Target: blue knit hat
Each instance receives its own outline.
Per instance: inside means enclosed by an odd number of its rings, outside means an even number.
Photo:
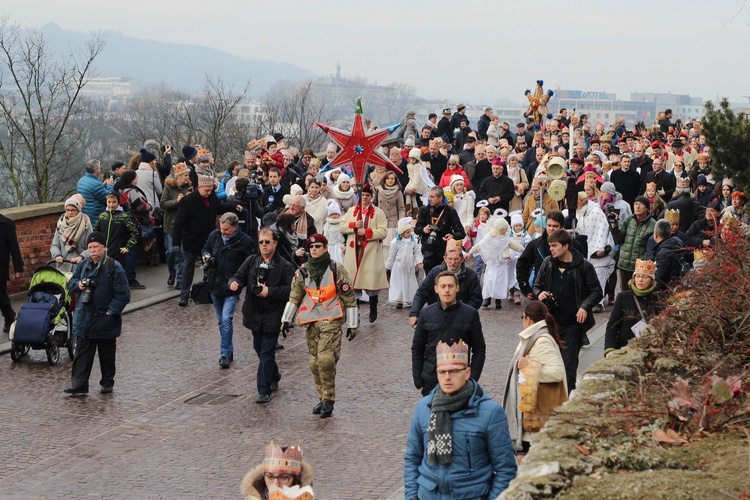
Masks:
[[[141,148],[139,152],[140,153],[141,161],[142,162],[146,163],[150,163],[156,159],[156,156],[148,150],[144,148]]]

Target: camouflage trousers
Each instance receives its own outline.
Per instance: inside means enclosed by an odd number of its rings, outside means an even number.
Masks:
[[[341,328],[343,320],[317,322],[308,325],[306,335],[310,357],[309,362],[320,401],[335,402],[335,385],[336,365],[340,356],[342,335]]]

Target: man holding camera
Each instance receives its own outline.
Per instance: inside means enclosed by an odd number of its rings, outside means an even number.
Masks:
[[[543,301],[557,321],[560,337],[565,345],[561,350],[566,371],[568,391],[575,389],[579,352],[582,346],[584,334],[596,324],[591,310],[601,301],[603,294],[594,266],[577,250],[571,247],[574,238],[565,230],[559,229],[548,235],[547,240],[551,255],[545,258],[537,274],[533,287],[533,294],[536,299]]]
[[[237,291],[230,288],[230,280],[249,256],[254,253],[255,245],[253,239],[238,229],[239,219],[234,213],[229,212],[220,217],[220,229],[211,232],[202,251],[202,259],[204,263],[204,271],[209,277],[208,281],[212,302],[214,306],[218,322],[221,339],[220,357],[219,364],[222,369],[227,369],[233,361],[233,319],[239,295]]]
[[[341,345],[341,327],[346,323],[347,330],[346,337],[350,340],[355,338],[359,324],[358,310],[352,281],[343,265],[332,260],[327,250],[328,240],[322,234],[316,233],[308,238],[305,245],[310,255],[306,266],[296,271],[292,282],[289,301],[283,310],[281,332],[285,337],[291,323],[298,315],[299,323],[305,328],[310,356],[309,362],[320,401],[311,411],[324,419],[332,416],[335,399],[335,385],[336,365],[340,355]]]
[[[423,263],[425,274],[429,273],[431,269],[440,264],[446,249],[447,241],[451,239],[462,240],[466,235],[464,228],[456,211],[453,207],[448,206],[447,201],[444,196],[444,192],[442,188],[435,186],[429,190],[429,206],[420,207],[414,232],[421,237],[422,250],[424,258]]]
[[[79,337],[78,350],[72,365],[71,386],[63,391],[73,396],[83,396],[89,393],[89,379],[95,355],[98,349],[101,371],[101,394],[107,394],[113,391],[115,371],[116,347],[116,338],[120,336],[122,324],[121,313],[130,300],[130,290],[124,268],[117,262],[107,257],[106,236],[99,232],[92,232],[87,239],[87,248],[89,256],[78,264],[68,284],[68,288],[71,293],[79,293],[79,298],[73,319],[73,333]]]
[[[263,404],[271,401],[272,393],[278,390],[278,386],[281,376],[275,360],[275,353],[281,326],[281,317],[290,294],[294,267],[276,252],[279,237],[278,233],[268,228],[262,228],[258,233],[260,253],[246,259],[229,283],[229,289],[237,294],[243,287],[248,286],[243,309],[243,325],[252,331],[254,349],[259,358],[257,373],[257,388],[259,395],[255,403]]]

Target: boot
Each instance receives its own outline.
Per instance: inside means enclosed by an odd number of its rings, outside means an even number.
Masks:
[[[502,309],[502,300],[500,299],[495,299],[495,308],[498,309]]]
[[[488,298],[484,300],[482,304],[482,307],[487,308],[489,307],[491,302],[491,298]]]
[[[376,295],[370,297],[370,302],[369,300],[370,308],[369,321],[370,323],[374,323],[376,321],[377,317],[377,312],[378,298],[380,298]]]

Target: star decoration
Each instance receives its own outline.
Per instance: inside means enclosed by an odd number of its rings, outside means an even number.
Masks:
[[[362,115],[361,98],[358,98],[351,133],[319,122],[315,123],[335,141],[341,148],[331,162],[333,168],[351,164],[354,177],[356,184],[363,185],[366,181],[366,165],[383,166],[398,173],[403,172],[384,155],[378,149],[390,133],[389,128],[380,129],[373,132],[366,132]]]
[[[537,85],[533,93],[528,89],[524,92],[529,101],[529,106],[524,113],[524,117],[533,117],[536,125],[540,124],[545,114],[548,119],[553,118],[546,105],[549,100],[554,94],[553,90],[549,90],[545,93],[543,89],[543,80],[537,80]]]

